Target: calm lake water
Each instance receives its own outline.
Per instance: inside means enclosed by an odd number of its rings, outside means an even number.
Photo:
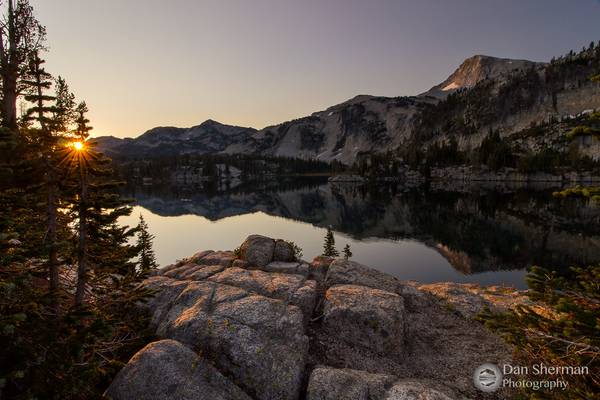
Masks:
[[[588,201],[573,199],[559,200],[552,197],[552,189],[483,188],[435,187],[406,188],[396,184],[377,185],[331,184],[321,179],[304,179],[265,184],[257,183],[219,190],[214,187],[165,187],[157,186],[129,187],[126,194],[137,199],[132,216],[123,219],[123,223],[134,225],[142,213],[156,238],[154,246],[160,266],[167,265],[201,250],[229,250],[239,246],[249,234],[258,234],[295,241],[303,250],[303,258],[308,261],[322,252],[322,244],[328,225],[333,229],[338,250],[349,244],[353,253],[352,259],[403,279],[424,282],[440,282],[445,281],[508,285],[520,288],[526,287],[524,279],[527,266],[536,265],[564,269],[570,266],[600,262],[600,209]]]

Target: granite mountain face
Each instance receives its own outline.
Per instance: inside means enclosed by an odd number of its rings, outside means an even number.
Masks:
[[[152,157],[164,155],[231,153],[255,154],[334,161],[351,164],[362,154],[400,151],[411,144],[426,148],[434,143],[456,139],[461,150],[477,148],[491,129],[498,130],[503,137],[515,137],[523,151],[534,151],[542,146],[563,146],[565,132],[561,132],[558,125],[546,136],[523,139],[522,132],[534,125],[600,108],[600,85],[589,80],[589,76],[595,74],[597,57],[586,64],[566,61],[558,64],[506,59],[477,55],[466,60],[444,81],[418,96],[388,97],[361,95],[308,116],[258,130],[226,125],[210,120],[191,128],[160,127],[152,129],[135,139],[97,138],[101,150],[114,157]],[[600,149],[595,147],[587,150],[594,159],[600,156]]]
[[[411,134],[411,124],[420,108],[423,104],[432,103],[432,99],[413,97],[399,97],[393,98],[362,95],[306,117],[261,129],[245,141],[231,145],[224,151],[228,153],[259,153],[272,156],[310,158],[325,161],[337,160],[350,165],[359,153],[378,152],[397,147]]]
[[[532,68],[543,67],[545,63],[539,63],[526,60],[520,60],[497,58],[484,55],[475,55],[465,60],[454,73],[453,73],[443,82],[433,87],[428,91],[419,96],[430,96],[442,99],[446,98],[448,94],[452,93],[460,89],[471,88],[484,79],[495,79],[500,81],[504,79],[508,79],[512,74],[518,73]]]

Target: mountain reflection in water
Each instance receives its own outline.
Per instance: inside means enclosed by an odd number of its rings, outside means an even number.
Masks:
[[[266,184],[255,184],[219,191],[209,187],[162,187],[158,186],[128,187],[126,194],[137,199],[133,216],[124,219],[124,223],[134,225],[140,213],[144,214],[155,237],[155,249],[160,265],[166,265],[202,249],[232,249],[238,246],[248,234],[256,233],[291,240],[303,248],[303,258],[309,260],[321,253],[323,236],[328,225],[334,230],[338,249],[349,243],[354,254],[352,259],[404,279],[432,282],[446,281],[512,285],[519,288],[525,287],[524,279],[527,266],[536,265],[565,269],[569,266],[592,264],[600,261],[600,208],[584,199],[554,199],[550,189],[487,189],[479,187],[464,189],[441,187],[405,188],[397,184],[373,185],[339,184],[328,183],[322,179],[305,179]]]

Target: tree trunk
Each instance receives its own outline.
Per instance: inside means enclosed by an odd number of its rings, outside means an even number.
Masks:
[[[15,130],[18,128],[17,121],[17,113],[16,109],[17,95],[17,74],[10,71],[3,74],[2,78],[2,126]]]
[[[8,4],[7,27],[8,31],[7,33],[8,49],[2,49],[2,94],[3,94],[1,111],[2,121],[2,126],[16,130],[18,127],[16,114],[16,103],[18,95],[17,86],[19,63],[17,45],[17,31],[15,25],[15,21],[16,17],[14,7],[13,0],[9,0]]]
[[[48,266],[51,296],[55,299],[58,291],[59,285],[58,254],[56,242],[57,242],[57,209],[56,200],[57,196],[56,189],[56,181],[55,172],[49,160],[48,159],[46,164],[47,170],[46,176],[47,194],[47,223],[48,233],[47,238],[49,250]]]
[[[79,218],[79,236],[77,253],[78,259],[78,276],[75,300],[75,304],[79,306],[83,304],[87,282],[87,256],[86,251],[87,243],[87,217],[86,213],[87,203],[87,179],[86,174],[82,165],[82,157],[80,154],[79,157],[80,187]]]

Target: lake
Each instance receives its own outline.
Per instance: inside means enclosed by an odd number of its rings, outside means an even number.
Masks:
[[[600,208],[590,201],[581,199],[557,199],[552,196],[553,188],[521,188],[508,185],[464,185],[454,184],[408,187],[397,184],[368,184],[329,183],[323,178],[305,178],[246,184],[235,187],[195,186],[129,186],[125,194],[136,199],[132,215],[121,221],[134,226],[142,213],[155,237],[154,247],[159,264],[165,266],[201,250],[230,250],[238,247],[249,234],[259,234],[293,241],[303,249],[303,258],[307,261],[320,254],[327,226],[333,229],[338,250],[349,244],[353,253],[352,260],[365,264],[405,280],[415,280],[426,283],[447,281],[510,286],[524,289],[526,269],[533,264],[558,269],[600,262]]]

